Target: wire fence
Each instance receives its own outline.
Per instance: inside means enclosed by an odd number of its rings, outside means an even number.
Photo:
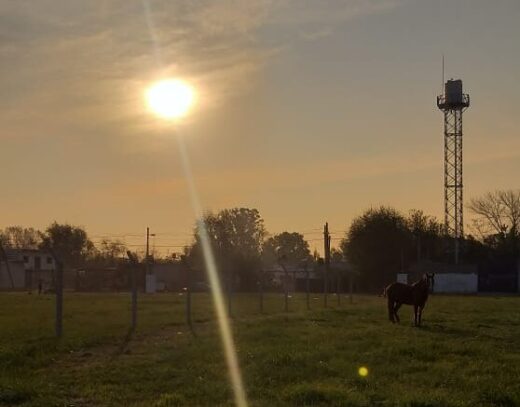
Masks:
[[[103,324],[112,325],[106,328],[107,332],[124,331],[134,332],[140,327],[167,325],[183,326],[194,332],[197,324],[211,321],[215,318],[210,288],[201,274],[182,266],[169,271],[169,281],[158,281],[156,273],[147,273],[145,265],[132,258],[122,267],[94,270],[64,270],[62,264],[57,260],[55,270],[47,275],[44,285],[41,274],[30,279],[33,283],[29,291],[40,305],[31,311],[32,316],[47,322],[45,331],[48,332],[49,321],[54,319],[54,334],[59,338],[66,334],[70,327],[76,331],[92,325],[98,328]],[[304,312],[309,310],[327,307],[336,307],[353,301],[353,280],[332,271],[327,274],[317,275],[308,271],[276,272],[265,271],[260,274],[255,287],[247,292],[234,289],[233,284],[223,284],[223,288],[228,317],[233,318],[284,313]],[[39,281],[36,287],[33,281]]]
[[[164,337],[175,341],[176,337],[189,335],[204,336],[216,329],[216,316],[211,294],[207,292],[190,292],[191,308],[187,314],[188,292],[168,292],[149,294],[138,291],[134,309],[131,291],[113,292],[79,292],[64,290],[61,297],[55,293],[29,294],[21,292],[0,292],[0,321],[2,328],[0,335],[0,347],[4,347],[0,354],[5,351],[15,360],[15,354],[28,354],[32,352],[41,355],[58,350],[85,353],[85,358],[96,346],[125,346],[129,339],[152,341]],[[237,321],[260,324],[266,319],[288,317],[280,319],[280,323],[305,316],[311,317],[322,310],[346,309],[350,306],[348,293],[342,294],[339,306],[335,293],[329,294],[328,307],[324,308],[323,293],[310,293],[310,304],[308,308],[306,292],[290,292],[287,299],[288,307],[286,312],[284,292],[263,292],[262,301],[259,292],[236,292],[232,294],[230,301],[232,323]],[[61,308],[57,310],[61,300]]]

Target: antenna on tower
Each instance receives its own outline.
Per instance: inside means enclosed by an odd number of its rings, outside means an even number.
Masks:
[[[442,54],[442,75],[441,90],[441,94],[444,94],[445,75],[445,65],[444,54]]]

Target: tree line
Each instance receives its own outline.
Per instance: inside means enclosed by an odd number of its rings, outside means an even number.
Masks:
[[[32,228],[26,228],[19,226],[9,226],[0,231],[0,243],[4,249],[22,249],[52,251],[68,268],[78,268],[87,265],[113,265],[117,263],[119,258],[125,254],[127,249],[125,245],[120,241],[116,240],[104,239],[97,246],[90,240],[86,231],[83,227],[54,222],[43,231]]]
[[[368,209],[354,219],[348,227],[339,245],[331,254],[332,263],[347,262],[359,273],[358,286],[367,290],[375,290],[387,283],[395,280],[395,275],[417,261],[426,260],[438,262],[450,262],[453,256],[452,238],[446,235],[443,225],[439,220],[419,210],[410,210],[406,215],[388,206]],[[281,264],[302,269],[309,268],[322,272],[322,261],[317,253],[311,254],[308,243],[300,232],[286,232],[270,235],[258,210],[253,208],[232,208],[205,214],[202,223],[206,230],[223,281],[239,289],[253,289],[256,285],[262,272]],[[476,263],[502,258],[517,259],[520,253],[520,191],[497,191],[471,200],[467,207],[474,215],[471,231],[461,242],[463,263]],[[122,241],[105,239],[95,246],[82,227],[53,222],[44,232],[18,226],[8,227],[0,231],[0,242],[6,248],[36,248],[51,250],[59,256],[66,266],[73,268],[88,265],[114,265],[125,255],[127,248]],[[193,233],[193,242],[184,248],[183,259],[192,268],[202,270],[204,266],[199,226],[195,225]]]

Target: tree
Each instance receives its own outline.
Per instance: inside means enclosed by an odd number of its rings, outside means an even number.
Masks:
[[[342,251],[335,248],[332,248],[330,254],[330,260],[331,264],[338,264],[344,261],[344,256]]]
[[[208,213],[204,216],[203,220],[215,257],[220,274],[226,276],[229,285],[238,277],[240,287],[246,289],[253,288],[256,282],[256,275],[261,263],[261,248],[266,233],[263,220],[257,209],[241,208],[225,209],[217,213]],[[199,266],[203,266],[203,254],[198,227],[195,228],[195,241],[192,247],[187,252],[190,258],[190,262]]]
[[[409,213],[407,220],[407,226],[413,238],[416,254],[416,260],[419,261],[424,258],[432,260],[442,260],[444,256],[444,242],[446,238],[443,225],[434,217],[427,215],[421,210],[412,209]]]
[[[345,256],[360,273],[360,282],[367,290],[378,290],[390,282],[395,281],[396,273],[400,271],[407,259],[407,255],[411,252],[412,238],[406,218],[394,209],[387,207],[381,207],[377,209],[370,209],[354,220],[340,246]]]
[[[283,257],[286,264],[288,264],[296,266],[311,259],[311,255],[308,243],[301,234],[294,232],[282,232],[271,237],[264,242],[262,249],[262,256],[265,264],[270,265],[276,264],[278,260]]]
[[[125,256],[127,249],[126,245],[122,241],[118,240],[102,239],[99,245],[89,252],[90,262],[100,265],[107,265],[112,266],[118,263],[119,259],[124,256]]]
[[[489,246],[504,254],[518,256],[520,249],[520,190],[505,190],[501,191],[490,192],[480,197],[471,199],[467,207],[476,217],[473,221],[473,227],[481,239]]]
[[[92,252],[94,248],[93,244],[88,238],[86,231],[80,227],[73,226],[68,224],[59,224],[54,221],[46,230],[42,236],[43,240],[40,247],[45,250],[52,250],[61,261],[68,267],[78,267],[84,264],[86,259]]]
[[[42,240],[41,236],[41,232],[33,228],[26,228],[19,226],[9,226],[0,232],[0,241],[4,247],[18,249],[37,249]]]

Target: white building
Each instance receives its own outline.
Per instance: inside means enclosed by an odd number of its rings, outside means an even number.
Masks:
[[[54,281],[55,261],[51,253],[44,251],[33,249],[5,249],[6,259],[0,260],[0,289],[6,290],[13,289],[17,290],[28,289],[28,290],[37,289],[41,283],[43,291],[54,287]]]
[[[462,264],[458,265],[443,263],[439,263],[428,261],[422,261],[411,266],[408,274],[402,273],[398,273],[398,280],[402,282],[406,282],[410,284],[420,279],[424,273],[434,273],[434,280],[433,293],[473,294],[478,292],[478,269],[477,265],[467,264]]]

